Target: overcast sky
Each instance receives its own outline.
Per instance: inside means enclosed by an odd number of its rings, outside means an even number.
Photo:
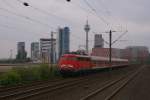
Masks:
[[[40,38],[50,38],[50,31],[57,31],[57,28],[60,27],[69,26],[71,31],[71,50],[77,50],[79,47],[79,45],[85,45],[85,37],[84,26],[87,19],[88,18],[91,29],[89,34],[90,48],[91,50],[93,46],[94,34],[97,33],[101,33],[107,31],[111,29],[120,32],[113,33],[113,40],[115,40],[118,36],[122,34],[127,30],[129,31],[119,40],[127,40],[125,41],[119,41],[114,44],[113,47],[121,48],[125,48],[127,46],[131,46],[135,45],[144,46],[150,47],[150,41],[149,43],[150,35],[150,14],[149,12],[150,8],[149,3],[150,5],[150,0],[73,0],[69,3],[64,0],[0,0],[0,58],[9,58],[11,48],[13,52],[13,57],[15,57],[17,48],[17,41],[26,41],[26,49],[28,53],[28,56],[30,56],[30,43],[33,42],[39,41]],[[30,6],[26,7],[22,5],[21,1],[28,2]],[[103,36],[106,41],[108,41],[108,34],[103,33]],[[104,47],[108,47],[106,43]]]

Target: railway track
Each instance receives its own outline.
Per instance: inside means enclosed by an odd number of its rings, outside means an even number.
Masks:
[[[4,85],[4,87],[0,87],[0,97],[3,95],[10,93],[11,93],[24,90],[24,89],[36,87],[41,85],[42,83],[42,85],[50,83],[48,84],[50,84],[61,81],[63,79],[56,79],[54,80],[41,81],[37,81],[32,83],[23,84],[19,84],[15,86],[9,86],[5,87]]]
[[[55,91],[59,91],[57,90],[63,89],[61,90],[68,88],[72,88],[80,86],[82,83],[82,86],[87,86],[83,84],[85,84],[94,83],[99,80],[100,80],[99,78],[99,74],[95,74],[93,75],[80,77],[66,80],[67,79],[60,81],[48,82],[42,83],[38,83],[38,84],[37,86],[36,82],[34,86],[33,84],[28,86],[28,85],[24,87],[22,86],[14,88],[14,87],[11,89],[6,89],[4,94],[4,91],[0,91],[0,100],[29,100],[29,99],[31,100],[35,98],[40,97],[46,94],[53,93]],[[105,82],[104,82],[106,85],[106,82],[109,83],[110,83],[113,81],[111,80]],[[83,98],[80,100],[88,100],[90,99]],[[126,76],[127,78],[127,75],[123,75],[124,77]],[[93,79],[94,76],[97,79]],[[35,100],[37,100],[36,98]]]
[[[58,83],[58,81],[43,83],[40,84],[40,83],[33,85],[27,86],[29,85],[25,86],[15,87],[9,88],[5,90],[1,90],[0,92],[1,96],[0,95],[0,100],[22,100],[30,98],[34,96],[43,95],[41,94],[47,93],[49,92],[58,90],[64,88],[68,87],[72,87],[74,85],[81,84],[79,83],[85,82],[85,83],[91,79],[89,78],[93,78],[90,76],[91,77],[87,76],[83,76],[83,77],[72,79],[68,79],[68,80],[66,79],[62,81],[59,81]],[[94,76],[96,76],[95,74]]]
[[[135,79],[133,78],[137,76],[136,75],[143,69],[141,68],[137,69],[139,70],[130,73],[116,80],[112,81],[108,81],[101,87],[94,91],[93,91],[87,95],[81,98],[80,100],[100,100],[98,99],[106,100],[110,100],[124,87],[132,80]]]
[[[20,66],[33,65],[38,65],[42,63],[21,63],[19,64],[0,64],[0,66]]]

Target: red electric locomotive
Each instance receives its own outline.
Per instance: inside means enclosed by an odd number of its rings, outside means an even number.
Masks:
[[[75,72],[81,71],[83,70],[98,69],[102,68],[100,69],[105,68],[116,67],[128,65],[128,60],[126,59],[112,58],[112,62],[110,66],[109,62],[109,58],[107,57],[90,56],[83,55],[71,54],[70,54],[66,54],[62,56],[59,61],[58,65],[59,69],[62,73]]]

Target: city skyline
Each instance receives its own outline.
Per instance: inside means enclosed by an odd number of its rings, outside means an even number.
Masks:
[[[38,39],[48,37],[50,38],[50,32],[55,31],[58,27],[69,26],[71,30],[71,50],[77,50],[79,45],[85,45],[85,33],[83,29],[88,15],[89,24],[91,27],[91,31],[89,32],[90,50],[92,49],[94,42],[94,32],[101,34],[101,32],[108,31],[112,25],[114,29],[123,31],[127,29],[128,33],[122,38],[126,42],[118,42],[112,46],[114,47],[123,48],[129,45],[134,45],[145,46],[150,47],[149,41],[149,37],[150,28],[149,30],[150,22],[150,16],[147,12],[149,8],[149,0],[144,0],[140,1],[136,0],[128,1],[130,0],[111,0],[113,1],[107,0],[97,0],[93,1],[87,0],[94,8],[99,13],[97,14],[103,18],[101,19],[96,16],[86,4],[86,3],[81,0],[73,0],[69,3],[64,0],[47,0],[44,2],[40,0],[33,1],[25,0],[21,0],[28,2],[32,5],[49,13],[42,13],[38,11],[31,7],[26,7],[21,4],[21,2],[17,2],[17,0],[4,0],[6,1],[1,0],[0,3],[1,8],[5,8],[0,10],[0,18],[1,22],[0,27],[1,31],[0,32],[1,37],[0,38],[0,44],[1,48],[0,53],[0,58],[9,58],[10,54],[10,50],[12,50],[13,58],[15,57],[16,53],[16,43],[19,41],[25,41],[27,46],[27,51],[30,56],[30,43],[34,41],[38,41]],[[16,16],[16,14],[9,13],[12,12],[19,14],[17,15],[22,15],[27,16],[36,20],[41,22],[33,22],[21,17]],[[118,36],[122,34],[122,31],[117,33],[113,33],[113,40],[115,40]],[[104,34],[104,39],[108,42],[108,34]],[[112,24],[107,26],[103,19]],[[11,12],[7,12],[8,9]],[[7,9],[6,11],[3,9]]]

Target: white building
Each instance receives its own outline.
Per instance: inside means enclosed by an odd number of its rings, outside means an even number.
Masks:
[[[48,63],[52,62],[52,58],[53,59],[53,63],[57,62],[56,61],[56,39],[53,39],[53,53],[52,50],[52,45],[51,47],[52,43],[52,39],[47,38],[43,38],[41,39],[40,40],[40,57],[42,62],[44,63]]]

